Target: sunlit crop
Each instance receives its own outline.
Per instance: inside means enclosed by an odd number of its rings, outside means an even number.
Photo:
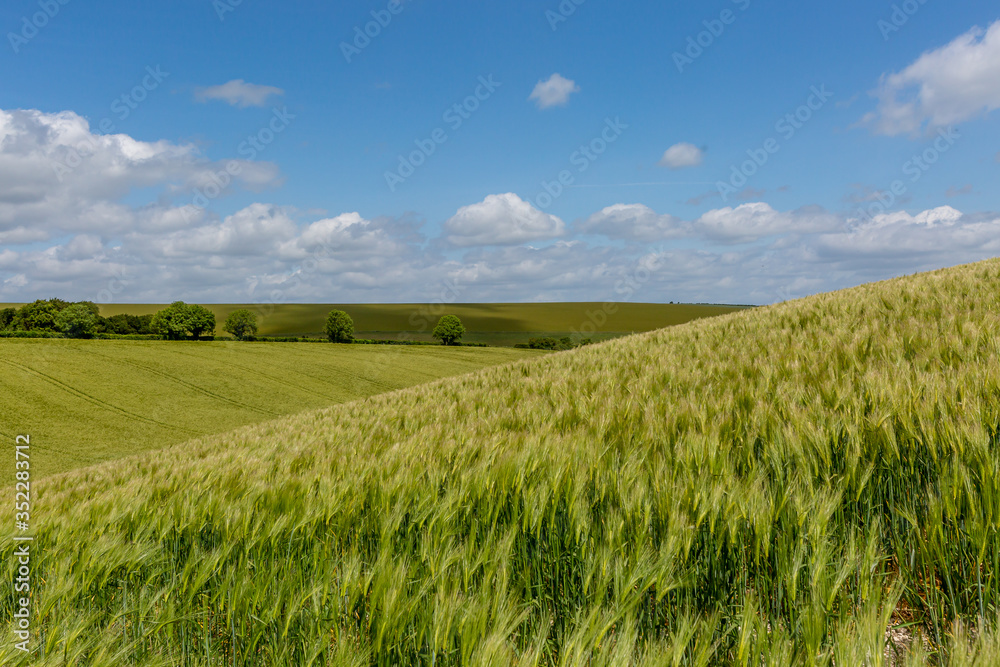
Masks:
[[[1000,593],[1000,261],[991,261],[739,313],[505,366],[280,420],[50,479],[39,489],[36,627],[43,633],[42,654],[27,661],[4,645],[3,664],[74,665],[760,665],[997,664]],[[0,618],[10,619],[11,592],[0,594]],[[0,550],[6,568],[12,547],[9,537]]]

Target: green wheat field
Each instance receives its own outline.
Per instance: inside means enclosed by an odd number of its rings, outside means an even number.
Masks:
[[[3,665],[414,665],[623,666],[786,665],[998,665],[1000,655],[1000,261],[994,260],[697,321],[565,352],[525,359],[320,409],[258,423],[43,478],[35,489],[32,627],[39,633],[37,653],[27,658],[6,644],[0,656]],[[164,355],[203,354],[207,377],[190,383],[261,410],[281,412],[293,401],[228,380],[227,362],[274,375],[267,359],[236,361],[243,348],[178,345]],[[0,557],[8,582],[15,577],[13,533],[0,540]],[[12,622],[14,592],[0,592],[0,622]],[[303,392],[336,393],[302,371]],[[129,347],[96,346],[125,365]],[[193,430],[204,417],[173,415]],[[119,397],[132,413],[144,398]],[[13,508],[5,506],[1,525],[13,526]],[[170,380],[148,370],[157,387]],[[133,363],[155,366],[140,354]]]
[[[428,346],[386,346],[279,343],[11,339],[0,341],[0,410],[5,430],[15,427],[33,437],[33,478],[118,458],[298,412],[341,403],[539,354],[530,350]],[[12,441],[16,434],[0,431],[0,436]]]

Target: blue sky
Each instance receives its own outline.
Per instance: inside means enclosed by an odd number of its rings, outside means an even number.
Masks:
[[[1000,12],[994,2],[767,3],[751,0],[687,3],[529,2],[525,3],[389,2],[342,3],[205,0],[150,3],[7,0],[0,13],[0,301],[56,296],[104,301],[430,301],[448,280],[462,283],[460,301],[606,300],[764,303],[998,254],[1000,154]],[[641,288],[625,294],[615,286],[645,262],[660,267]],[[216,197],[212,179],[229,165],[238,168]],[[422,164],[400,173],[400,157]],[[933,165],[912,161],[926,152]]]

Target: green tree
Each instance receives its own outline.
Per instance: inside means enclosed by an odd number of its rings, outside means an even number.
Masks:
[[[189,325],[189,329],[194,339],[197,340],[205,333],[213,336],[216,328],[216,319],[215,314],[205,307],[198,305],[188,305],[190,316]]]
[[[87,338],[93,334],[99,322],[99,317],[87,303],[76,303],[61,310],[55,317],[55,325],[57,329],[72,338]]]
[[[134,333],[146,335],[153,333],[152,328],[152,314],[148,314],[139,316],[129,315],[128,319],[130,326],[134,329]]]
[[[57,331],[55,319],[59,312],[69,306],[69,302],[58,299],[50,299],[48,300],[37,300],[23,306],[17,311],[10,328],[14,330],[31,331]]]
[[[182,301],[177,301],[154,315],[151,324],[152,331],[171,340],[179,340],[186,336],[191,327],[191,315],[189,306]]]
[[[7,308],[0,310],[0,330],[7,330],[11,327],[17,314],[17,309],[13,308]]]
[[[529,349],[548,350],[555,350],[559,349],[559,341],[551,337],[546,337],[544,338],[530,338],[528,345]]]
[[[92,333],[107,333],[111,331],[107,319],[100,315],[100,308],[96,303],[89,301],[80,301],[72,305],[81,305],[86,307],[94,316],[96,320]]]
[[[116,314],[107,318],[107,328],[110,333],[124,335],[137,333],[132,325],[129,314]]]
[[[245,340],[255,337],[258,331],[257,315],[248,309],[239,309],[229,314],[222,329],[240,340]]]
[[[439,321],[432,333],[433,337],[441,340],[443,345],[457,345],[466,331],[459,318],[453,315],[444,315]]]
[[[153,333],[150,328],[153,315],[145,315],[139,316],[128,314],[117,314],[105,319],[105,325],[108,332],[122,335],[137,334],[149,334]]]
[[[336,343],[348,343],[352,341],[354,337],[354,324],[352,319],[346,312],[339,310],[334,310],[329,313],[326,323],[326,334],[330,341]]]
[[[177,301],[154,315],[150,324],[150,328],[153,333],[160,334],[171,340],[179,340],[189,335],[195,339],[199,339],[203,333],[209,332],[213,334],[216,326],[216,319],[214,313],[202,306],[196,305],[189,305],[182,301]]]

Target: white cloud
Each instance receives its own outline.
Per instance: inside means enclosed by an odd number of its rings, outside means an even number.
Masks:
[[[674,169],[697,166],[701,164],[703,159],[703,151],[695,145],[688,143],[678,143],[667,149],[659,162],[660,166],[668,167]]]
[[[969,262],[1000,255],[1000,215],[967,216],[952,207],[944,206],[913,215],[901,211],[879,215],[846,233],[820,235],[815,242],[816,255],[826,261],[835,260],[842,265],[870,272],[900,272],[911,273],[920,270]]]
[[[637,203],[608,206],[574,225],[573,233],[601,235],[627,243],[590,242],[569,235],[563,221],[508,193],[460,209],[444,226],[441,238],[426,238],[415,220],[363,216],[358,212],[327,216],[261,202],[224,216],[191,205],[193,188],[226,163],[207,162],[195,147],[166,141],[143,142],[124,135],[96,135],[78,114],[0,110],[0,301],[18,302],[50,297],[102,300],[102,291],[116,285],[115,300],[122,303],[162,302],[179,299],[197,302],[425,302],[443,298],[468,301],[607,300],[764,303],[908,273],[1000,255],[1000,215],[963,213],[949,206],[913,213],[898,210],[861,222],[814,207],[781,212],[762,202],[711,211],[692,223]],[[247,162],[237,188],[273,183],[279,174],[273,165]],[[620,291],[621,286],[634,284],[636,275],[647,275],[635,289]],[[559,238],[538,248],[522,244]],[[139,193],[148,193],[148,203],[133,201]]]
[[[257,203],[245,208],[217,223],[200,225],[189,229],[182,229],[160,237],[153,237],[153,243],[149,235],[139,234],[132,236],[130,246],[142,249],[146,257],[171,258],[203,257],[224,255],[231,256],[254,257],[266,255],[280,244],[292,238],[297,233],[297,226],[285,210],[269,205]]]
[[[266,204],[254,204],[219,221],[204,221],[196,227],[165,232],[137,230],[113,242],[85,232],[42,250],[0,249],[0,301],[22,301],[55,295],[72,299],[97,299],[112,279],[125,289],[114,297],[122,303],[163,302],[178,298],[196,302],[427,302],[442,298],[466,301],[586,301],[605,300],[766,303],[908,273],[978,260],[1000,254],[1000,215],[965,215],[949,206],[918,213],[893,212],[851,228],[849,221],[817,210],[778,212],[762,204],[756,215],[772,222],[752,228],[754,234],[793,227],[796,220],[828,217],[837,225],[822,232],[788,234],[760,243],[731,247],[707,245],[700,250],[639,243],[618,247],[564,239],[543,247],[517,246],[468,248],[459,259],[436,254],[410,222],[349,213],[304,224],[297,222],[292,211]],[[639,220],[652,215],[640,205],[609,207]]]
[[[922,226],[928,228],[932,228],[944,226],[953,226],[963,218],[962,212],[950,206],[942,206],[934,209],[926,210],[914,216],[905,211],[895,211],[876,215],[867,220],[859,221],[855,219],[850,220],[850,228],[856,232],[862,232],[901,225],[909,226]]]
[[[88,121],[73,112],[45,113],[35,110],[0,110],[0,232],[7,243],[38,241],[65,233],[91,232],[106,235],[119,233],[138,225],[178,225],[182,213],[169,204],[158,203],[146,208],[133,208],[122,203],[122,199],[137,189],[158,188],[164,198],[178,197],[191,202],[196,188],[211,182],[214,175],[224,170],[228,162],[212,162],[205,159],[194,145],[172,143],[168,141],[144,142],[123,134],[103,135],[91,132]],[[240,161],[240,170],[231,187],[250,187],[256,189],[279,182],[280,174],[274,163]]]
[[[540,211],[513,193],[488,195],[483,202],[460,208],[444,225],[449,241],[456,246],[510,245],[555,238],[564,235],[566,225],[558,218]]]
[[[421,236],[407,238],[409,229],[404,225],[395,225],[388,219],[366,220],[357,211],[314,222],[306,226],[295,239],[283,245],[279,252],[283,259],[298,260],[320,256],[341,261],[348,261],[361,257],[376,257],[391,261],[395,257],[406,257],[410,251],[410,241],[423,241]]]
[[[614,239],[623,239],[636,241],[651,242],[691,235],[690,224],[670,215],[662,215],[641,204],[617,204],[605,208],[581,222],[576,228],[583,233],[598,234]]]
[[[219,100],[224,101],[231,105],[243,108],[252,106],[261,107],[266,105],[268,99],[272,96],[281,96],[285,91],[277,87],[248,83],[241,79],[235,79],[221,85],[199,88],[195,92],[196,99],[201,102],[206,102],[212,100]]]
[[[908,133],[919,133],[921,129],[946,126],[968,120],[1000,108],[1000,21],[996,21],[985,31],[977,27],[962,35],[944,47],[925,53],[902,71],[883,76],[878,89],[873,93],[878,99],[877,111],[867,114],[860,123],[870,126],[874,132],[891,136]]]
[[[546,109],[556,106],[566,106],[572,93],[580,92],[580,88],[574,81],[563,77],[556,72],[547,80],[538,82],[528,100],[535,100],[540,109]]]
[[[790,212],[779,212],[766,203],[746,203],[734,208],[728,207],[707,212],[694,222],[695,231],[711,239],[725,243],[742,243],[780,234],[802,234],[826,231],[842,226],[842,221],[835,216],[817,207],[806,208]]]

